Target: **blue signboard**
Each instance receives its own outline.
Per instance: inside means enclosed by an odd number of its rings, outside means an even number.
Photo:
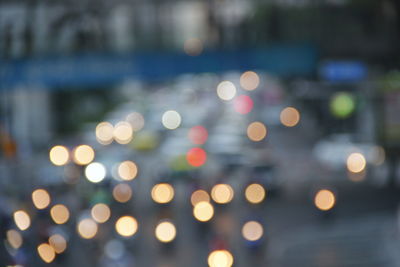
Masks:
[[[184,73],[201,73],[208,72],[219,73],[232,70],[242,71],[251,69],[262,70],[281,76],[305,76],[314,74],[316,63],[316,51],[314,47],[309,45],[280,45],[257,50],[225,51],[213,51],[205,52],[198,56],[191,56],[181,53],[164,53],[158,52],[121,55],[99,54],[79,55],[60,57],[31,58],[22,60],[0,61],[0,89],[10,89],[21,84],[28,84],[41,85],[51,88],[56,88],[72,86],[100,86],[109,85],[127,78],[134,78],[149,81],[155,81],[168,79]]]
[[[324,63],[320,68],[320,75],[322,79],[332,82],[357,82],[363,80],[367,77],[367,68],[365,64],[359,61],[330,61]]]

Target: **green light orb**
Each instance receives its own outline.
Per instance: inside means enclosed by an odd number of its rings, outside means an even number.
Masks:
[[[332,115],[338,118],[343,119],[347,118],[348,117],[354,112],[355,108],[355,101],[353,95],[349,93],[345,92],[339,92],[334,95],[331,99],[330,104],[330,108]]]

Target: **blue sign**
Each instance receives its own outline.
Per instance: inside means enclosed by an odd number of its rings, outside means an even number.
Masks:
[[[365,79],[367,75],[367,67],[364,63],[357,61],[331,61],[323,64],[320,69],[320,76],[325,80],[333,82],[355,82],[360,81]]]
[[[169,79],[185,73],[201,73],[208,72],[219,73],[232,70],[242,71],[251,69],[263,70],[279,76],[305,76],[314,74],[316,63],[316,49],[310,45],[279,45],[257,50],[225,51],[211,51],[205,52],[198,56],[191,56],[181,53],[163,53],[159,52],[119,55],[101,54],[79,55],[59,57],[32,58],[22,60],[0,61],[0,89],[10,89],[19,85],[40,85],[51,88],[55,88],[75,86],[101,86],[110,85],[128,78],[134,78],[149,81],[153,81]]]

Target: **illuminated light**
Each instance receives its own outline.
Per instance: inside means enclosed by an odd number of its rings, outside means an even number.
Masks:
[[[234,259],[232,255],[229,251],[225,250],[215,250],[210,253],[208,257],[208,263],[209,267],[230,267],[233,265]]]
[[[120,163],[118,167],[118,174],[120,178],[127,181],[129,180],[133,180],[137,176],[138,170],[137,166],[134,162],[130,161],[125,161],[121,163]]]
[[[200,145],[204,144],[207,141],[208,137],[208,132],[206,128],[202,126],[193,126],[189,131],[188,135],[189,139],[193,144]]]
[[[124,203],[130,200],[132,196],[132,191],[129,185],[121,183],[115,186],[112,193],[115,200],[121,203]]]
[[[113,135],[114,129],[114,128],[112,124],[108,122],[100,122],[96,127],[96,138],[99,143],[103,145],[107,145],[112,143],[113,141],[114,133]]]
[[[348,179],[353,182],[359,182],[364,181],[366,177],[366,173],[367,173],[365,169],[363,171],[356,173],[349,171],[347,173]]]
[[[339,92],[334,95],[331,99],[330,104],[330,109],[332,114],[336,117],[342,119],[349,117],[354,111],[355,109],[355,101],[353,95],[349,93],[345,92]]]
[[[208,202],[210,201],[210,197],[208,193],[206,191],[202,190],[198,190],[194,192],[193,192],[191,196],[191,204],[194,206],[198,203],[203,201]]]
[[[228,101],[233,99],[235,97],[236,93],[236,88],[234,84],[232,82],[228,81],[222,81],[217,87],[217,93],[218,97],[222,100]]]
[[[91,212],[92,218],[98,223],[103,223],[107,221],[110,217],[111,213],[110,209],[107,204],[99,203],[92,207]]]
[[[351,172],[357,173],[361,172],[365,169],[366,165],[366,160],[364,156],[360,153],[353,153],[349,155],[347,159],[347,169]]]
[[[48,241],[50,245],[54,249],[55,253],[59,254],[63,253],[66,249],[67,248],[67,244],[66,240],[62,235],[58,234],[54,234],[49,237]]]
[[[77,147],[76,147],[73,152],[73,159],[76,164],[81,165],[86,165],[90,163],[94,160],[95,154],[93,148],[87,145],[81,145]]]
[[[242,228],[242,235],[246,240],[251,241],[256,241],[260,239],[262,237],[263,233],[263,228],[261,224],[255,221],[250,221],[246,223],[245,223]]]
[[[240,84],[243,89],[250,91],[254,90],[259,86],[260,80],[258,74],[252,71],[247,71],[243,73],[240,78]]]
[[[318,191],[314,199],[315,206],[319,209],[325,211],[332,209],[334,206],[336,201],[335,199],[335,195],[331,191],[324,189],[319,191]]]
[[[13,215],[14,221],[16,225],[19,229],[23,231],[29,228],[31,223],[31,221],[30,217],[27,212],[26,212],[22,210],[17,210],[19,211],[15,211]]]
[[[259,184],[251,184],[247,186],[245,190],[245,196],[248,202],[255,204],[261,203],[264,199],[266,195],[266,192],[263,186]]]
[[[37,251],[40,257],[43,261],[47,263],[51,263],[55,258],[56,254],[53,247],[46,243],[42,243],[37,247]]]
[[[122,235],[120,236],[128,237],[132,236],[137,232],[138,226],[136,219],[130,216],[123,216],[118,219],[115,225],[115,228],[118,234]]]
[[[70,213],[67,207],[61,204],[57,204],[50,209],[50,213],[51,217],[56,224],[63,224],[67,222],[70,216]]]
[[[43,209],[47,208],[51,201],[49,193],[46,190],[42,189],[38,189],[32,192],[32,199],[34,206],[38,209]]]
[[[69,152],[67,148],[63,146],[57,145],[50,149],[49,156],[51,162],[55,165],[57,166],[61,166],[67,164],[69,161]]]
[[[186,157],[187,161],[191,166],[198,167],[204,165],[207,159],[207,153],[201,148],[196,148],[193,148],[188,151]]]
[[[172,200],[174,196],[174,189],[170,184],[164,183],[159,183],[161,184],[157,184],[152,188],[151,195],[153,200],[158,203],[164,204],[169,202],[172,201]]]
[[[280,116],[280,120],[283,125],[287,127],[293,127],[297,125],[299,123],[300,119],[300,114],[298,110],[296,108],[292,107],[287,107],[281,111]]]
[[[96,235],[98,230],[98,226],[96,222],[93,220],[89,218],[87,218],[82,220],[78,223],[77,230],[80,236],[85,239],[92,239]]]
[[[162,115],[162,123],[164,127],[171,130],[175,129],[179,127],[181,123],[181,118],[180,114],[177,111],[171,110],[167,111]]]
[[[21,234],[17,231],[12,229],[13,230],[8,230],[6,234],[7,240],[7,241],[10,245],[12,248],[17,249],[21,247],[23,243],[23,239]]]
[[[200,39],[196,38],[188,38],[184,43],[184,48],[185,53],[191,56],[196,56],[202,53],[203,49],[203,43]]]
[[[131,125],[127,122],[122,121],[117,123],[114,128],[113,134],[115,141],[119,143],[120,144],[127,144],[132,140],[133,136],[133,129]]]
[[[139,131],[144,127],[145,123],[145,121],[143,115],[137,112],[133,112],[126,117],[126,121],[130,123],[133,131],[135,132]]]
[[[259,122],[254,122],[250,123],[247,129],[247,135],[250,140],[253,141],[257,142],[262,140],[266,137],[267,133],[267,129],[265,125],[263,123]]]
[[[196,204],[193,209],[193,214],[196,219],[201,222],[206,222],[210,220],[213,217],[214,213],[214,209],[212,205],[208,202],[204,201],[201,201]]]
[[[234,99],[234,108],[237,113],[242,114],[248,114],[253,108],[253,101],[250,96],[244,95],[240,95]]]
[[[211,191],[211,196],[213,200],[217,203],[221,204],[225,204],[231,202],[234,196],[234,192],[231,186],[227,184],[218,184],[214,186]]]
[[[166,243],[170,242],[174,240],[176,236],[176,228],[174,224],[168,221],[163,221],[156,226],[155,233],[156,238],[161,242]]]
[[[94,162],[90,164],[85,168],[85,175],[88,180],[93,183],[98,183],[102,181],[105,178],[106,174],[106,170],[103,164],[96,162]]]

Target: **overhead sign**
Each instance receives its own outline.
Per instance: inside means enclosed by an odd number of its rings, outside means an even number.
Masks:
[[[163,53],[159,52],[121,55],[97,54],[56,57],[34,58],[22,60],[0,61],[0,89],[10,89],[19,85],[41,85],[52,88],[56,88],[72,86],[103,86],[118,82],[126,78],[132,78],[153,81],[172,78],[185,73],[200,73],[209,72],[218,73],[233,70],[243,71],[251,69],[262,70],[281,76],[310,76],[315,72],[316,60],[316,49],[309,45],[277,45],[258,50],[222,51],[209,51],[197,56],[191,56],[181,53]]]

